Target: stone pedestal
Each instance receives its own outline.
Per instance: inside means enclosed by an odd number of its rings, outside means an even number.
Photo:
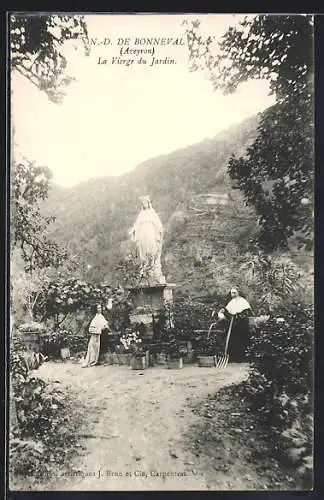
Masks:
[[[138,287],[129,287],[130,296],[129,297],[133,305],[132,313],[130,315],[130,321],[132,325],[139,324],[143,330],[143,336],[147,339],[151,339],[158,334],[159,326],[161,319],[161,313],[167,304],[172,304],[173,298],[173,290],[176,286],[175,284],[165,283],[166,284],[146,285]],[[171,317],[166,320],[172,323],[172,319]]]

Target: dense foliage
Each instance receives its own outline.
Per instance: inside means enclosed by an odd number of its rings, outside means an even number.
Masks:
[[[21,250],[22,256],[25,262],[25,270],[28,272],[41,268],[52,266],[57,267],[62,263],[66,255],[61,251],[56,243],[48,237],[47,233],[48,227],[55,219],[53,216],[45,217],[41,214],[39,202],[48,198],[49,184],[52,174],[48,167],[37,166],[26,160],[22,162],[14,162],[12,172],[11,195],[11,246],[12,250],[17,247]]]
[[[71,40],[79,40],[87,55],[89,51],[87,31],[85,22],[82,16],[76,15],[71,16],[63,14],[48,15],[36,13],[22,14],[17,13],[10,16],[10,32],[11,66],[13,70],[17,70],[41,90],[45,91],[49,98],[54,102],[60,102],[64,94],[65,87],[74,79],[67,72],[67,61],[62,49],[65,42]]]
[[[24,360],[22,346],[14,344],[11,349],[10,357],[11,387],[13,396],[10,411],[15,411],[18,425],[10,429],[11,434],[9,456],[10,454],[10,472],[16,474],[24,476],[32,475],[36,477],[42,477],[54,461],[56,464],[65,463],[69,449],[78,438],[77,429],[81,422],[80,414],[76,418],[76,410],[75,401],[70,407],[71,403],[67,395],[63,393],[55,382],[46,382],[29,371]],[[74,414],[72,419],[72,406],[74,409]]]
[[[89,339],[88,327],[95,313],[97,304],[101,304],[105,316],[108,321],[110,330],[115,331],[125,331],[129,326],[129,312],[131,308],[127,293],[121,288],[113,288],[107,284],[97,285],[76,279],[65,279],[61,278],[55,281],[51,281],[38,292],[34,309],[35,315],[47,322],[47,331],[41,335],[42,352],[50,358],[60,358],[60,349],[67,346],[73,355],[86,350]]]
[[[123,285],[127,286],[131,286],[140,287],[150,284],[151,279],[150,278],[154,265],[152,258],[150,258],[147,262],[143,263],[141,262],[137,251],[134,250],[127,255],[121,258],[116,267],[116,274],[118,274]]]
[[[313,419],[313,366],[314,344],[314,327],[313,308],[304,306],[301,302],[286,306],[282,305],[271,319],[257,329],[252,336],[248,354],[250,363],[250,375],[245,389],[253,410],[257,412],[263,422],[273,427],[274,431],[280,434],[277,441],[281,443],[283,453],[292,445],[297,447],[300,451],[298,464],[308,460],[312,455]]]
[[[70,279],[59,278],[55,282],[54,280],[49,283],[46,289],[43,289],[36,304],[35,309],[36,313],[46,318],[58,318],[59,315],[67,316],[65,315],[82,310],[94,310],[95,305],[100,304],[105,308],[109,305],[111,300],[112,309],[121,304],[128,304],[127,297],[123,289],[119,287],[114,289],[109,285],[105,283],[98,285],[72,278]],[[119,307],[115,315],[121,312]]]
[[[74,332],[70,329],[58,327],[56,330],[51,330],[45,334],[41,335],[41,349],[44,355],[45,355],[49,358],[61,358],[60,350],[65,347],[69,348],[71,353],[77,353],[87,350],[88,336],[86,331],[79,333]]]
[[[217,311],[224,303],[225,298],[218,298],[216,302],[210,304],[182,298],[177,300],[172,304],[167,305],[164,311],[164,317],[166,320],[162,328],[161,341],[166,343],[166,352],[176,359],[181,341],[186,340],[191,340],[195,356],[213,356],[224,352],[226,335],[226,327],[220,326],[213,312]]]
[[[181,353],[179,345],[176,339],[174,338],[173,337],[165,346],[164,351],[166,354],[168,359],[171,360],[175,360],[180,358],[181,357]]]
[[[199,31],[199,23],[195,22],[187,30],[188,44],[194,71],[204,66],[209,69],[215,89],[220,89],[227,93],[235,92],[240,84],[251,79],[264,79],[270,82],[270,91],[276,96],[276,104],[266,111],[261,118],[256,139],[243,156],[231,158],[229,162],[229,173],[234,182],[234,186],[242,191],[248,204],[252,205],[259,216],[260,232],[258,239],[260,245],[269,250],[286,245],[289,237],[296,231],[301,231],[311,245],[313,226],[312,208],[313,202],[313,152],[314,114],[313,21],[312,16],[298,15],[259,15],[247,17],[235,27],[230,27],[221,40],[218,53],[213,54],[212,40],[210,35],[204,40]]]
[[[265,314],[276,309],[284,300],[286,304],[303,297],[305,300],[306,284],[304,274],[288,255],[273,253],[268,255],[262,252],[258,252],[254,254],[246,254],[245,261],[240,267],[241,276],[249,295],[249,299],[252,305],[253,311],[257,314]]]
[[[249,353],[249,357],[251,365],[251,374],[250,378],[251,386],[254,386],[266,402],[268,396],[279,398],[284,392],[291,397],[300,394],[308,395],[312,385],[313,348],[314,338],[313,310],[309,307],[304,307],[300,302],[287,308],[282,306],[277,311],[277,315],[259,328],[252,338]],[[267,379],[268,385],[261,387],[255,382],[259,377]],[[271,414],[273,419],[273,412],[277,411],[272,402],[264,411]],[[290,415],[276,415],[282,421],[289,419]]]
[[[191,299],[177,299],[171,307],[171,311],[167,311],[167,314],[171,314],[173,324],[172,333],[177,339],[188,338],[192,338],[196,337],[195,330],[203,330],[206,337],[212,321],[212,314],[216,304],[206,304],[202,302],[198,302]]]
[[[259,224],[261,228],[258,237],[259,242],[262,247],[269,250],[286,246],[289,238],[297,231],[303,232],[299,242],[306,243],[307,249],[311,248],[313,225],[313,185],[314,181],[313,166],[313,129],[307,130],[307,125],[312,118],[313,108],[290,101],[283,104],[278,104],[264,113],[259,129],[259,138],[247,151],[247,156],[239,158],[232,157],[229,162],[229,174],[235,182],[234,187],[242,190],[248,203],[254,206],[259,216]]]
[[[226,330],[223,328],[222,330],[220,329],[211,333],[210,337],[203,337],[195,342],[195,354],[198,356],[211,356],[222,355],[225,349],[226,335]]]

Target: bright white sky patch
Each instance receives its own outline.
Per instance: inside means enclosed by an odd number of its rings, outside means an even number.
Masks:
[[[20,153],[42,165],[47,165],[53,172],[55,182],[64,186],[69,186],[93,177],[123,174],[149,158],[213,137],[219,132],[263,110],[274,103],[274,98],[268,95],[268,83],[263,81],[251,81],[241,86],[235,94],[228,96],[212,91],[212,84],[203,72],[189,73],[188,55],[186,47],[156,47],[155,58],[170,57],[176,59],[177,65],[142,66],[137,64],[127,67],[111,65],[112,56],[118,56],[117,38],[182,37],[185,29],[181,24],[185,16],[135,15],[114,16],[110,15],[86,16],[90,38],[111,38],[112,46],[94,46],[88,58],[73,48],[72,44],[67,44],[66,49],[70,73],[78,79],[71,85],[62,105],[55,105],[48,100],[47,96],[17,72],[12,75],[13,102],[13,117],[15,129],[15,139]],[[202,33],[219,38],[236,20],[233,15],[200,16]],[[107,65],[97,65],[99,56],[109,61]]]

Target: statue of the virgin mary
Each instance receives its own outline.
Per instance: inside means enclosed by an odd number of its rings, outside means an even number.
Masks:
[[[140,198],[141,202],[141,210],[131,231],[131,238],[136,244],[141,264],[146,273],[148,278],[156,283],[165,283],[165,279],[162,273],[161,264],[161,260],[163,233],[163,225],[158,215],[152,206],[149,196],[143,196]]]

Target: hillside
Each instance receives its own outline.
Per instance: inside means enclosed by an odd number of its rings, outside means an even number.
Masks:
[[[232,189],[225,170],[231,154],[242,155],[255,136],[258,120],[256,116],[221,133],[214,138],[173,152],[169,154],[150,159],[139,165],[133,171],[118,177],[108,177],[92,179],[71,188],[64,188],[53,185],[50,195],[43,206],[43,212],[58,217],[51,229],[53,237],[65,246],[84,263],[84,270],[89,263],[92,267],[87,273],[87,278],[97,281],[107,280],[115,282],[121,281],[116,270],[117,261],[130,249],[128,231],[139,212],[139,195],[149,194],[154,207],[160,216],[165,228],[165,236],[163,254],[163,267],[167,280],[177,283],[182,293],[203,294],[215,281],[215,268],[221,269],[220,263],[243,251],[252,232],[256,230],[256,219],[252,211],[246,208],[238,191]],[[204,282],[204,290],[199,289]]]

